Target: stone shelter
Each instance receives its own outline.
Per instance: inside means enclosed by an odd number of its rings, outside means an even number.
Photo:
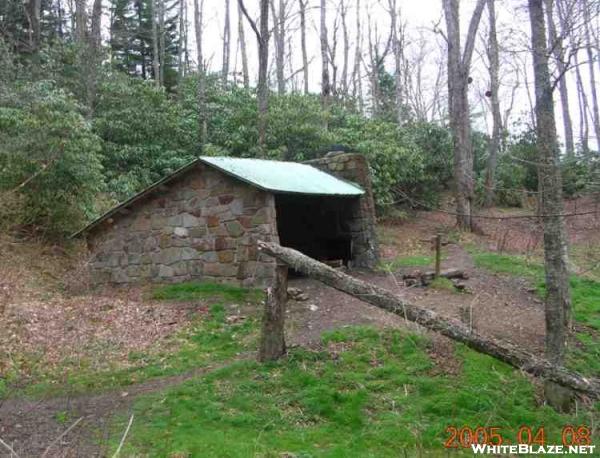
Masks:
[[[94,284],[116,283],[123,284],[148,281],[172,282],[196,279],[226,282],[247,286],[268,284],[274,273],[274,261],[257,252],[257,240],[274,241],[296,249],[318,260],[338,260],[349,266],[372,267],[377,259],[373,198],[367,163],[361,154],[331,153],[323,158],[303,163],[224,157],[200,157],[107,212],[76,234],[87,239],[90,255],[89,267]]]

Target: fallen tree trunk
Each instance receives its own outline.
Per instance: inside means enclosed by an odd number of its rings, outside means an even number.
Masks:
[[[557,366],[510,343],[496,340],[471,331],[467,326],[459,321],[442,317],[432,311],[408,303],[385,289],[345,274],[292,249],[268,242],[258,242],[259,250],[275,258],[307,276],[314,278],[334,288],[358,298],[373,305],[396,314],[408,320],[416,323],[430,330],[438,332],[477,351],[491,356],[527,373],[550,380],[578,392],[600,399],[600,381],[596,378],[588,378],[561,366]]]
[[[441,270],[438,276],[450,279],[457,279],[455,278],[463,279],[467,279],[468,275],[462,270],[458,269],[444,269],[446,270]],[[434,271],[428,271],[424,272],[418,271],[414,271],[403,275],[403,279],[415,279],[423,277],[433,279],[436,274]]]
[[[416,271],[404,274],[402,277],[406,282],[407,286],[419,282],[425,286],[429,285],[436,277],[436,272],[434,271],[420,272],[422,271]],[[468,275],[463,271],[459,269],[446,269],[439,272],[437,276],[448,279],[452,280],[463,279],[468,279]]]

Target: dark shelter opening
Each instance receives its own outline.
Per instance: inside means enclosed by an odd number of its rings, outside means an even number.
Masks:
[[[293,248],[315,259],[326,262],[340,261],[346,266],[352,259],[352,244],[351,221],[359,206],[359,199],[346,197],[316,196],[285,194],[280,194],[275,197],[278,233],[281,245]]]

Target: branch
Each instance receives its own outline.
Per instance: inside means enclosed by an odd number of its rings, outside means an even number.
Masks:
[[[238,3],[243,14],[245,16],[254,32],[256,35],[258,40],[260,41],[262,40],[261,35],[254,20],[250,17],[246,8],[243,2],[243,0],[238,0]]]
[[[128,434],[134,419],[134,414],[132,414],[129,420],[128,424],[124,433],[120,441],[119,445],[112,458],[116,458],[119,454],[124,444],[126,438]]]
[[[258,241],[258,247],[260,251],[284,263],[298,271],[340,291],[353,296],[374,306],[400,316],[407,320],[462,343],[476,351],[493,357],[529,374],[549,380],[583,394],[600,399],[600,379],[591,377],[585,377],[562,366],[556,365],[513,344],[484,336],[475,332],[468,326],[457,320],[446,318],[430,310],[419,307],[404,300],[386,289],[343,273],[290,248],[283,247],[274,243]]]
[[[486,2],[486,0],[478,0],[478,2],[473,13],[469,26],[468,33],[466,38],[465,47],[462,59],[462,68],[467,69],[469,68],[472,55],[475,43],[476,34],[482,14],[482,12]]]
[[[44,458],[55,444],[66,435],[82,421],[84,417],[81,417],[77,420],[68,428],[53,441],[45,450],[41,456],[41,458]]]

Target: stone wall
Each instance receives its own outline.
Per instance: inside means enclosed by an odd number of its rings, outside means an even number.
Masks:
[[[332,152],[321,158],[308,161],[306,163],[338,177],[359,184],[366,192],[352,208],[352,217],[349,222],[352,241],[352,255],[353,259],[352,266],[372,268],[377,264],[379,258],[376,231],[375,209],[369,169],[367,161],[363,155],[355,153]]]
[[[142,202],[138,202],[129,209],[129,213],[111,218],[92,230],[87,238],[92,256],[90,264],[92,277],[95,283],[130,283],[142,281],[172,282],[197,279],[246,285],[267,285],[274,274],[274,261],[257,252],[256,240],[278,241],[274,196],[230,177],[207,166],[198,163],[196,168],[173,180]]]

